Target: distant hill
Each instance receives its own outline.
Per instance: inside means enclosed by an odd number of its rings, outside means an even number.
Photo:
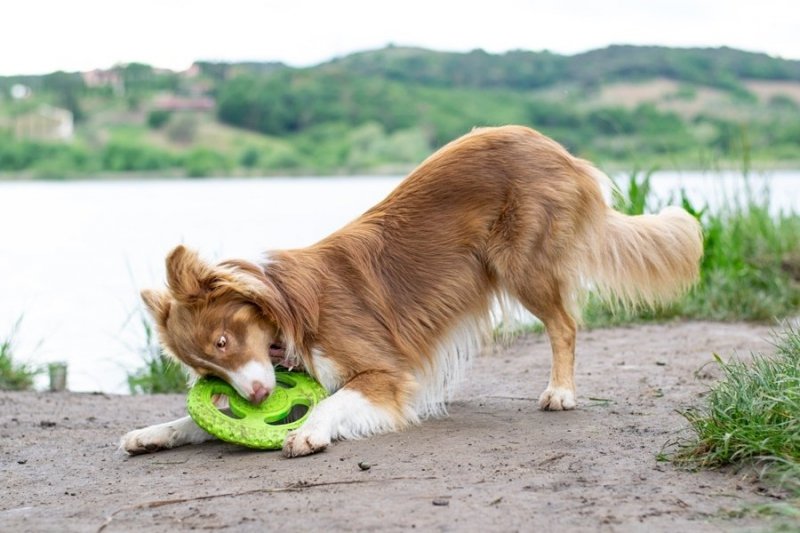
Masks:
[[[650,79],[659,77],[702,85],[729,87],[735,82],[745,80],[783,80],[800,81],[800,61],[785,60],[758,53],[747,52],[728,48],[694,48],[684,49],[619,45],[570,56],[559,55],[548,52],[514,51],[494,56],[479,49],[465,54],[437,52],[416,48],[392,47],[354,54],[316,67],[321,70],[340,69],[355,74],[380,77],[392,80],[448,87],[535,89],[563,83],[597,84]]]
[[[294,68],[275,62],[220,63],[199,61],[184,73],[161,70],[139,63],[88,73],[54,73],[42,76],[0,77],[0,173],[6,176],[68,177],[123,172],[170,173],[194,175],[233,174],[401,172],[449,140],[476,126],[516,123],[530,125],[556,138],[572,151],[606,165],[629,167],[665,166],[700,167],[727,165],[800,165],[800,62],[727,48],[685,49],[618,45],[571,56],[544,52],[514,51],[496,55],[483,52],[451,53],[395,46],[348,55],[310,68]],[[33,135],[19,123],[44,123],[37,115],[42,105],[65,109],[74,115],[74,138],[60,142]]]

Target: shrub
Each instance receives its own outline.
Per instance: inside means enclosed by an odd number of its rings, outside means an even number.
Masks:
[[[222,172],[226,171],[231,167],[228,161],[222,154],[206,148],[197,148],[188,153],[184,161],[183,165],[189,177],[205,177],[217,172]]]
[[[169,120],[171,116],[171,112],[167,110],[152,110],[148,115],[147,122],[148,126],[153,129],[159,129],[165,125]]]
[[[174,163],[173,157],[165,151],[135,142],[118,140],[107,143],[102,152],[101,159],[103,169],[113,171],[145,171],[165,169],[171,167]]]
[[[239,160],[240,165],[248,169],[256,167],[258,165],[260,158],[260,149],[251,146],[246,148],[242,153]]]
[[[7,136],[0,135],[0,171],[17,171],[31,169],[44,171],[47,177],[60,177],[73,172],[91,170],[95,165],[92,155],[81,145],[53,142],[20,141]]]

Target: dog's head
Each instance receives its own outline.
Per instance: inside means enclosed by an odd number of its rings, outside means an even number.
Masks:
[[[275,388],[275,375],[270,359],[280,359],[283,350],[276,315],[285,304],[279,292],[264,278],[261,269],[255,265],[243,262],[230,262],[215,266],[204,262],[195,252],[179,245],[169,255],[166,262],[168,289],[164,291],[143,290],[142,298],[156,322],[161,342],[166,350],[200,376],[212,375],[226,380],[244,397],[257,404]]]

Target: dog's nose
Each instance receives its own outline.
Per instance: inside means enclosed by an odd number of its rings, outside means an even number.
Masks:
[[[252,387],[253,391],[249,397],[250,402],[255,405],[260,403],[269,395],[271,391],[264,386],[261,382],[253,382]]]

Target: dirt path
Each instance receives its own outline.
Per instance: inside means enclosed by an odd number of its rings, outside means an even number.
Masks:
[[[138,397],[79,394],[0,393],[0,478],[5,489],[0,494],[0,531],[160,531],[228,528],[235,531],[291,530],[550,531],[722,531],[759,528],[756,517],[734,517],[746,506],[774,501],[774,495],[742,473],[687,472],[655,459],[661,449],[686,424],[674,410],[695,404],[715,375],[713,365],[700,370],[714,352],[724,356],[770,350],[768,327],[737,324],[687,323],[582,332],[578,344],[579,410],[563,413],[544,413],[535,409],[535,399],[548,380],[549,348],[543,336],[524,336],[510,347],[485,354],[476,361],[447,418],[430,421],[409,430],[362,441],[337,443],[324,454],[287,461],[279,453],[251,451],[217,442],[144,456],[124,457],[115,451],[117,438],[128,430],[183,415],[183,400],[180,396]]]

